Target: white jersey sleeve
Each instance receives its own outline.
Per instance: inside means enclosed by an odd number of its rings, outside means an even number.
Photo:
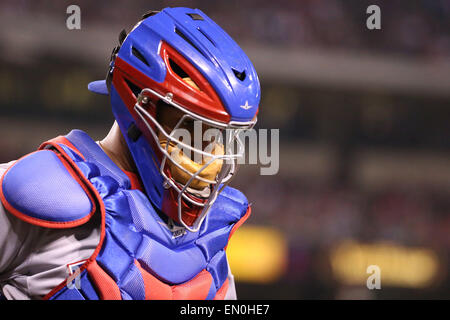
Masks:
[[[66,229],[53,229],[36,226],[23,221],[6,211],[0,203],[0,290],[3,296],[9,299],[40,299],[67,278],[70,270],[69,266],[90,257],[98,244],[100,236],[99,220],[95,217],[85,224],[76,228]],[[0,165],[0,177],[4,172],[9,165]]]
[[[2,205],[0,205],[0,278],[11,269],[16,261],[20,258],[22,245],[24,241],[24,236],[28,233],[24,232],[27,226],[16,219],[12,219],[12,215],[8,214]],[[0,178],[8,167],[8,164],[0,164]]]
[[[234,277],[231,271],[231,269],[227,258],[228,270],[229,270],[228,273],[227,277],[228,281],[228,288],[224,298],[224,300],[237,300]]]
[[[224,298],[224,300],[237,300],[237,296],[235,287],[235,283],[233,274],[232,274],[230,269],[227,277],[229,282],[228,289]]]

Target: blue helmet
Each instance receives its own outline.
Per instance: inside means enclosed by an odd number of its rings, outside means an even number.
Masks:
[[[214,200],[237,169],[236,159],[242,155],[242,144],[239,148],[239,131],[250,128],[255,124],[260,100],[260,86],[257,74],[250,60],[229,35],[199,9],[179,8],[168,8],[146,14],[127,35],[124,31],[119,37],[120,44],[113,51],[106,80],[91,82],[88,87],[92,91],[110,96],[113,113],[131,152],[148,197],[155,207],[192,231],[197,231]],[[183,115],[183,121],[189,118],[220,130],[228,130],[229,141],[237,139],[239,152],[234,152],[235,147],[215,148],[209,152],[183,144],[182,140],[174,137],[174,131],[179,127],[171,128],[171,133],[159,122],[158,111],[167,105]],[[175,145],[183,146],[208,158],[199,165],[181,165],[168,150]],[[215,175],[205,174],[220,161]]]

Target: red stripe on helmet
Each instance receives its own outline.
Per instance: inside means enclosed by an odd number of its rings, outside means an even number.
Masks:
[[[141,88],[149,88],[164,96],[169,92],[173,94],[173,100],[186,109],[198,115],[206,118],[224,123],[228,123],[231,118],[222,103],[216,92],[205,77],[185,58],[165,42],[163,42],[160,50],[160,54],[166,65],[167,71],[166,76],[164,81],[160,83],[153,80],[135,68],[119,57],[115,59],[115,70],[113,76],[112,82],[124,102],[127,106],[131,114],[136,118],[133,108],[136,101],[136,98],[125,82],[125,78]],[[186,72],[189,77],[196,83],[200,90],[193,87],[187,83],[178,75],[172,70],[169,60],[173,61]]]

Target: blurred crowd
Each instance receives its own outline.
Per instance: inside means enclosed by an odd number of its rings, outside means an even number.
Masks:
[[[247,17],[248,23],[252,24],[252,28],[247,28],[242,24],[234,25],[233,32],[237,34],[242,33],[242,37],[284,47],[288,46],[319,47],[341,49],[355,49],[372,50],[376,52],[442,57],[450,55],[450,3],[444,0],[428,1],[424,0],[416,1],[395,1],[327,0],[321,0],[293,1],[286,0],[277,2],[263,1],[241,1],[245,7],[239,10],[240,22],[245,23]],[[381,11],[381,28],[390,32],[371,32],[366,27],[366,8],[372,4],[379,4]],[[221,19],[233,19],[234,12],[229,12],[230,16]]]
[[[396,53],[438,58],[450,56],[450,2],[446,0],[416,0],[412,1],[390,0],[282,0],[278,1],[258,0],[226,0],[210,1],[206,0],[178,1],[161,0],[149,2],[145,0],[128,1],[124,6],[124,1],[114,0],[106,2],[82,0],[74,1],[58,1],[46,0],[32,1],[2,0],[0,4],[0,10],[11,14],[27,12],[36,16],[49,15],[61,20],[66,17],[65,11],[68,5],[75,4],[80,6],[82,14],[82,23],[107,23],[112,27],[121,26],[125,23],[135,23],[140,15],[149,10],[158,10],[167,6],[184,6],[199,8],[213,18],[233,36],[241,41],[248,41],[269,44],[286,48],[295,47],[319,47],[324,48],[369,50],[380,53]],[[372,4],[377,4],[381,9],[381,24],[383,32],[369,32],[366,27],[367,7]]]
[[[361,241],[390,241],[407,246],[443,247],[450,251],[450,201],[447,190],[441,190],[437,188],[410,188],[406,185],[402,188],[383,188],[383,190],[365,190],[352,186],[330,183],[316,183],[293,178],[286,174],[272,177],[269,184],[256,184],[251,182],[239,181],[239,185],[246,193],[253,205],[253,221],[280,227],[292,243],[300,243],[307,248],[322,246],[327,247],[345,239],[353,239]]]

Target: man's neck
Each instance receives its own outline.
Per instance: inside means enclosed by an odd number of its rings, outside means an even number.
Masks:
[[[112,127],[108,134],[103,140],[99,141],[99,145],[102,149],[108,156],[117,166],[123,170],[128,172],[137,173],[137,169],[134,162],[125,140],[116,121]]]

